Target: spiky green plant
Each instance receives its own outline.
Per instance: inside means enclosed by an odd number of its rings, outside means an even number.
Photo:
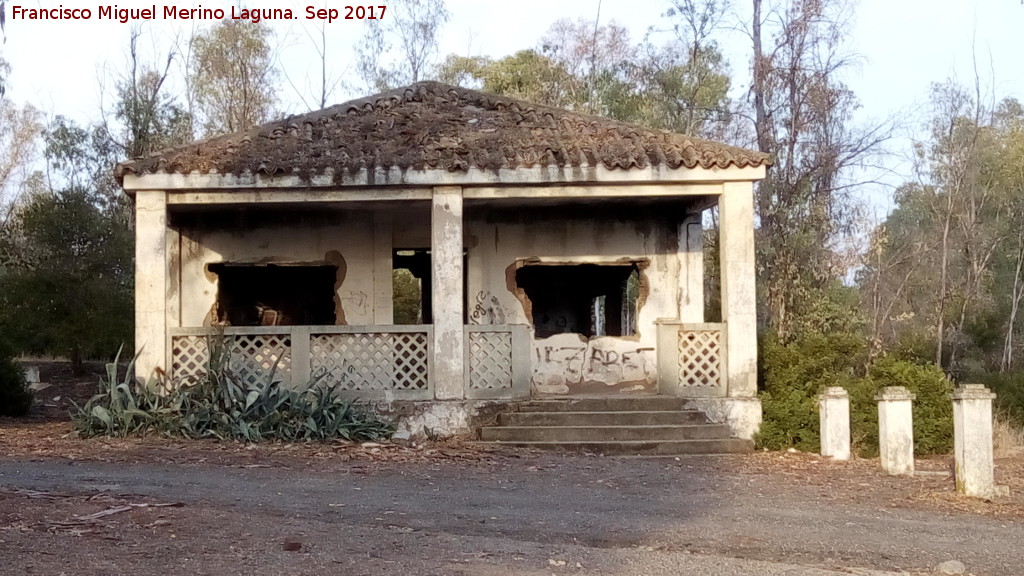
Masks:
[[[140,386],[127,375],[122,382],[117,381],[119,353],[114,362],[107,365],[107,376],[100,381],[100,392],[77,410],[74,416],[75,427],[82,436],[127,436],[153,433],[197,439],[208,438],[254,442],[269,440],[285,441],[343,439],[354,441],[373,440],[390,437],[394,428],[351,402],[339,397],[320,375],[307,385],[298,389],[286,387],[271,373],[264,381],[246,386],[230,369],[230,348],[221,340],[211,339],[209,346],[210,353],[206,376],[193,385],[174,387],[158,380]],[[134,359],[128,364],[128,375],[133,371]]]

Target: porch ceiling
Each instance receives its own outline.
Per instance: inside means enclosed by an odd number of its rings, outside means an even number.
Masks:
[[[463,206],[468,215],[484,211],[523,211],[527,212],[544,211],[558,213],[566,209],[596,213],[603,212],[613,216],[631,213],[671,213],[699,211],[715,205],[717,201],[717,196],[681,196],[671,197],[642,196],[638,197],[566,198],[500,198],[466,199]]]

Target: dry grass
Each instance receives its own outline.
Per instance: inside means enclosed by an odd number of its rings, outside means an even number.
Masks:
[[[1018,425],[1004,414],[996,414],[994,418],[993,429],[993,438],[995,458],[1007,457],[1024,452],[1024,429]]]

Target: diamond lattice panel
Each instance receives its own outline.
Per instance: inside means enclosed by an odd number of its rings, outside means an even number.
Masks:
[[[480,390],[490,390],[512,388],[512,334],[508,332],[476,332],[470,331],[469,336],[470,374],[469,384],[471,389]]]
[[[243,383],[250,386],[271,381],[289,382],[291,371],[291,337],[285,334],[278,335],[236,335],[232,337],[230,362],[229,366],[233,374]]]
[[[171,376],[175,386],[194,384],[205,377],[209,358],[207,336],[173,336],[172,341],[172,365]]]
[[[689,387],[719,387],[721,383],[721,332],[717,330],[680,330],[679,335],[679,378],[680,386]]]
[[[311,336],[310,346],[312,374],[323,375],[325,383],[341,390],[408,391],[420,391],[428,389],[427,366],[427,338],[425,333],[357,333],[353,334],[324,334]]]

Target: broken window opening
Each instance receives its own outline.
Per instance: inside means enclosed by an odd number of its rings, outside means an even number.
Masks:
[[[516,285],[524,290],[531,303],[533,323],[537,339],[563,333],[578,333],[587,337],[602,336],[630,336],[636,334],[636,310],[639,291],[639,270],[635,264],[613,265],[580,264],[576,265],[527,265],[516,271]]]
[[[430,251],[425,249],[401,249],[394,251],[392,256],[393,306],[393,323],[398,325],[432,324],[431,264]]]
[[[423,324],[422,311],[422,280],[414,275],[408,268],[394,268],[392,277],[393,285],[393,323],[397,325],[416,325]]]
[[[433,324],[432,268],[431,253],[429,249],[395,249],[392,255],[393,322],[398,325],[413,324]],[[466,299],[467,289],[468,252],[463,253],[463,323],[467,323],[468,313],[468,304]]]
[[[337,266],[302,266],[211,264],[208,270],[218,276],[217,311],[217,323],[235,326],[335,325],[336,321],[335,296],[338,270]]]

